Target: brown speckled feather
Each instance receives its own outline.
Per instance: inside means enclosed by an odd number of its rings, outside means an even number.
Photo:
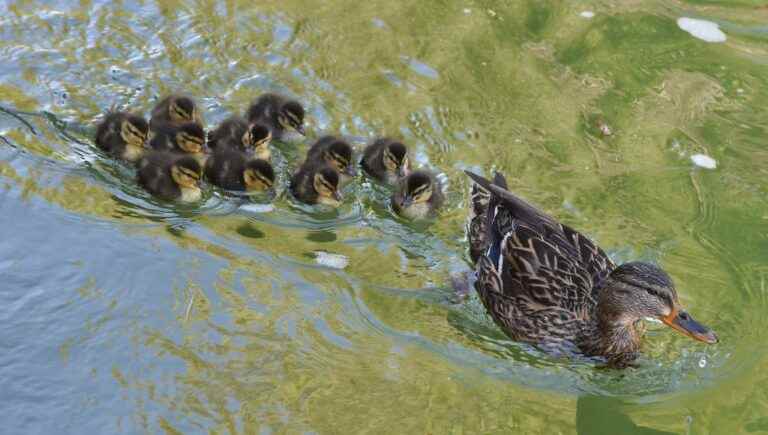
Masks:
[[[474,217],[470,224],[470,245],[472,250],[485,245],[485,252],[478,252],[476,289],[486,308],[498,325],[513,339],[535,343],[567,341],[573,343],[579,340],[579,335],[591,321],[597,301],[596,292],[614,265],[601,249],[584,236],[541,212],[523,200],[508,192],[502,177],[497,175],[494,183],[473,174],[468,174],[482,189],[490,193],[483,222],[479,222],[480,215]],[[485,231],[483,241],[477,239],[483,226]],[[482,207],[477,207],[478,211],[483,212]],[[473,206],[481,204],[480,199]]]

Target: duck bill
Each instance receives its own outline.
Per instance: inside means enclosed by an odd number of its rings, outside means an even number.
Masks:
[[[407,167],[403,165],[398,168],[397,173],[398,177],[402,177],[400,178],[406,177],[409,173],[408,169]]]
[[[353,177],[357,175],[357,171],[355,167],[356,166],[349,164],[351,165],[348,165],[345,171],[346,175]]]
[[[675,310],[668,316],[661,319],[664,324],[696,340],[711,344],[717,343],[718,339],[715,333],[705,326],[693,319],[689,314],[684,311]]]
[[[343,196],[341,192],[337,190],[335,192],[334,190],[333,196],[334,200],[335,200],[340,203],[343,202]]]
[[[300,135],[305,136],[306,136],[306,133],[304,128],[303,125],[296,125],[298,126],[294,126],[294,128]]]

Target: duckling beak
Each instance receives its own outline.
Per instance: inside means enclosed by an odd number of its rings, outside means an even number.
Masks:
[[[406,166],[405,165],[401,165],[398,169],[397,174],[400,178],[405,177],[408,175],[408,170]]]
[[[348,175],[353,177],[357,175],[357,170],[353,164],[351,164],[347,166],[345,173]]]
[[[341,192],[337,190],[333,192],[333,198],[339,202],[343,202],[343,196]]]
[[[680,310],[673,310],[673,312],[668,316],[661,319],[664,324],[696,340],[710,344],[714,344],[718,342],[718,339],[715,333],[695,320],[686,311]]]
[[[403,208],[406,208],[412,205],[413,203],[413,198],[410,196],[407,196],[404,198],[403,199],[401,207]]]
[[[298,126],[294,126],[295,130],[300,134],[303,136],[306,136],[305,130],[303,126],[304,125],[296,125]]]

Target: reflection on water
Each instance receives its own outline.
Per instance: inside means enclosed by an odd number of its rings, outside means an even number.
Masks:
[[[481,3],[345,2],[194,2],[182,1],[127,3],[0,3],[0,236],[0,374],[5,384],[0,394],[8,433],[157,432],[385,432],[395,421],[405,433],[734,433],[762,431],[768,404],[765,343],[766,276],[766,114],[765,37],[759,30],[768,10],[737,4],[593,4],[520,1],[490,6]],[[461,170],[504,170],[514,190],[600,242],[617,261],[657,260],[674,278],[683,304],[720,334],[721,344],[706,348],[657,325],[651,325],[639,367],[622,372],[596,369],[594,361],[553,356],[508,339],[490,322],[477,298],[454,278],[467,274],[464,229],[468,183]],[[133,170],[105,157],[90,144],[94,123],[111,105],[147,112],[162,94],[183,90],[199,99],[209,125],[241,110],[257,95],[268,90],[295,95],[307,105],[309,139],[275,144],[279,186],[275,200],[238,198],[209,190],[198,207],[157,202],[136,186]],[[395,217],[388,203],[389,189],[361,179],[346,188],[346,205],[328,213],[296,203],[285,192],[285,182],[313,138],[330,131],[345,134],[358,149],[376,135],[396,135],[412,147],[414,164],[440,172],[447,187],[447,206],[434,223],[407,223]],[[678,19],[686,16],[718,23],[728,40],[711,45],[678,28]]]

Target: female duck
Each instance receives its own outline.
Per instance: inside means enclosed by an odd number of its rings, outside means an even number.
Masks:
[[[131,113],[123,112],[110,112],[98,126],[96,131],[95,142],[98,147],[114,157],[123,159],[132,162],[139,160],[146,151],[146,143],[149,131],[147,122],[143,117]]]
[[[681,306],[672,280],[662,269],[652,264],[640,262],[625,263],[617,267],[598,246],[578,232],[558,222],[508,191],[503,176],[497,174],[493,183],[483,177],[466,172],[486,194],[473,196],[478,201],[472,205],[475,219],[484,218],[484,231],[469,232],[470,244],[478,249],[475,287],[485,307],[498,326],[512,339],[561,350],[573,348],[588,356],[603,356],[611,367],[625,368],[638,357],[642,334],[641,319],[652,317],[694,339],[708,343],[717,343],[717,337],[712,331],[695,321]]]
[[[152,110],[149,127],[154,131],[160,126],[165,124],[176,125],[187,122],[196,122],[203,126],[203,121],[199,110],[196,104],[192,98],[185,96],[172,94],[160,100]]]
[[[307,204],[321,204],[333,207],[337,207],[341,205],[343,198],[339,190],[339,184],[340,178],[338,172],[332,167],[326,164],[305,163],[294,175],[291,180],[290,187],[291,192],[298,200]]]
[[[194,202],[199,201],[202,195],[198,184],[201,177],[201,167],[197,160],[192,156],[169,153],[152,152],[139,161],[137,177],[139,185],[153,195],[165,200],[179,200],[183,202]]]
[[[238,116],[234,116],[225,120],[214,130],[209,134],[208,141],[208,147],[213,151],[224,148],[236,149],[260,159],[269,161],[271,155],[269,146],[272,136],[269,127],[263,123],[257,122],[249,124],[246,120]]]
[[[227,190],[251,192],[265,191],[271,189],[275,180],[275,173],[268,161],[252,158],[236,149],[218,149],[207,161],[205,167],[205,177],[213,184]]]
[[[439,183],[432,174],[426,171],[419,170],[400,180],[396,189],[391,198],[391,203],[394,210],[400,215],[409,219],[425,219],[434,216],[442,205],[444,201],[444,197],[441,187]]]
[[[265,123],[270,129],[274,139],[281,140],[287,130],[292,129],[296,131],[303,136],[305,135],[303,124],[305,115],[304,109],[299,102],[277,94],[268,93],[261,96],[251,104],[247,111],[246,117],[250,123],[254,123],[258,121]]]
[[[381,182],[395,185],[399,179],[408,175],[409,171],[409,160],[407,154],[407,147],[400,142],[387,138],[383,138],[375,141],[366,147],[363,153],[363,157],[360,164],[367,175]]]
[[[341,184],[343,185],[349,182],[357,174],[356,169],[352,159],[353,155],[352,147],[345,141],[335,136],[324,136],[316,141],[310,148],[307,153],[307,157],[306,161],[317,163],[324,162],[336,169],[341,177]]]

